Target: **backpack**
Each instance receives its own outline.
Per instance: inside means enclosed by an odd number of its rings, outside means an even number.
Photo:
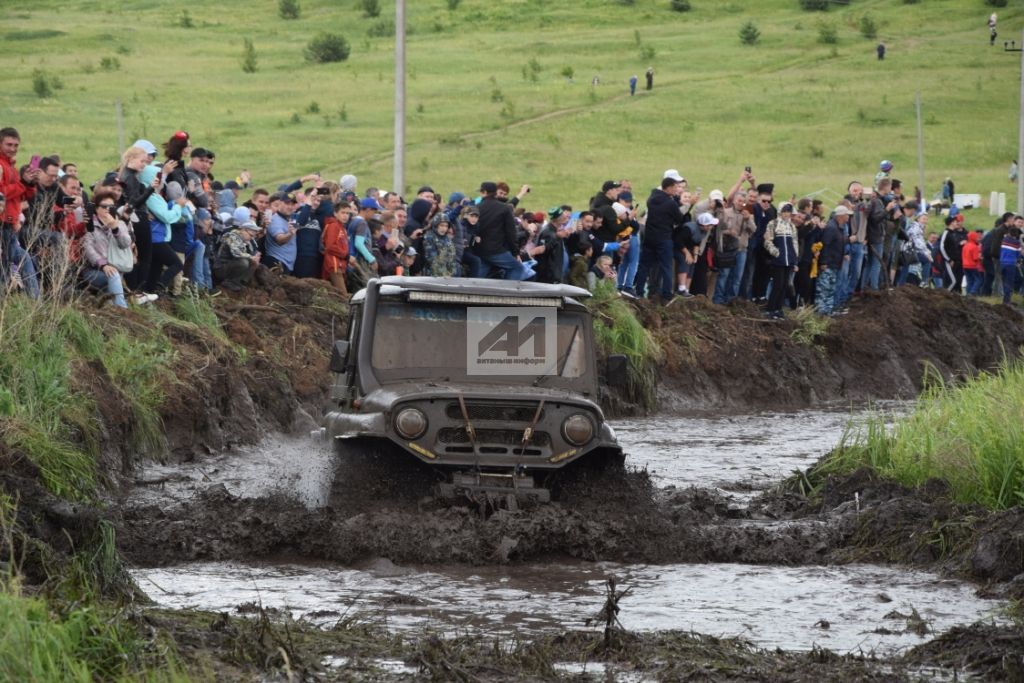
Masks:
[[[713,262],[714,268],[726,268],[734,266],[737,260],[737,255],[739,251],[739,238],[725,233],[721,223],[715,227],[715,245]]]

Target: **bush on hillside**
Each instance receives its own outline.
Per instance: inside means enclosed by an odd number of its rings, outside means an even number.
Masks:
[[[826,11],[829,6],[829,0],[799,0],[801,8],[807,11]]]
[[[278,6],[279,16],[284,19],[298,19],[300,16],[300,7],[297,0],[279,0]]]
[[[396,26],[393,19],[381,19],[374,23],[367,31],[367,35],[372,38],[384,38],[396,36]]]
[[[877,28],[876,24],[870,15],[864,15],[860,20],[859,25],[859,29],[861,33],[865,38],[873,40],[877,37]]]
[[[350,47],[348,42],[343,36],[329,33],[320,33],[310,41],[306,48],[305,53],[307,60],[319,63],[339,62],[347,59],[350,53]]]
[[[834,45],[838,43],[838,31],[836,26],[834,23],[822,21],[818,26],[818,42],[823,44]]]
[[[671,0],[671,10],[678,12],[685,12],[691,10],[691,5],[689,0]]]
[[[1007,0],[985,0],[985,4],[992,7],[1007,7]]]
[[[739,32],[739,36],[742,43],[746,45],[755,45],[758,41],[761,34],[755,24],[751,21],[747,21],[741,28]]]
[[[380,16],[381,9],[379,0],[361,0],[361,6],[365,15],[372,18]]]
[[[462,0],[447,0],[447,6],[450,11],[457,10]]]

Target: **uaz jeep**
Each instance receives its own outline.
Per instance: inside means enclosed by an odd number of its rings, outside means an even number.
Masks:
[[[436,490],[446,497],[484,493],[547,501],[551,493],[536,480],[577,461],[622,464],[622,450],[600,407],[599,384],[590,311],[577,300],[591,295],[578,287],[485,279],[410,277],[375,278],[352,298],[347,340],[335,341],[330,365],[335,379],[320,435],[334,441],[341,457],[357,461],[369,450],[388,453],[387,458],[414,458],[433,468],[440,481]],[[625,357],[611,356],[605,374],[609,384],[624,382]]]

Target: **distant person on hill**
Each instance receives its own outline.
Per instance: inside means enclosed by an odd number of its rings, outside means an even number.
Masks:
[[[886,52],[886,47],[884,43],[879,43],[876,48],[877,58],[880,61],[884,60]]]
[[[646,71],[645,75],[646,81],[646,90],[650,91],[653,87],[654,72],[653,67],[649,67]]]
[[[635,95],[636,89],[638,82],[638,76],[635,74],[630,77],[629,81],[629,85],[630,95],[633,96]]]
[[[1018,163],[1015,158],[1011,163],[1008,174],[1009,179],[1011,183],[1016,183],[1018,178]]]

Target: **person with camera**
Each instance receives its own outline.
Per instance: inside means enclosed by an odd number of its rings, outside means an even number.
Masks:
[[[81,278],[91,287],[105,292],[112,297],[113,305],[127,309],[123,279],[124,275],[133,269],[134,263],[132,252],[133,234],[129,223],[118,215],[115,194],[109,190],[101,189],[94,197],[94,212],[89,222],[89,228],[82,239],[81,244],[83,263]]]
[[[866,219],[867,260],[864,290],[878,291],[885,268],[885,277],[889,278],[884,258],[886,234],[889,229],[889,222],[899,210],[899,201],[891,191],[892,181],[888,178],[882,178],[878,183],[875,193],[865,209]]]
[[[522,185],[516,196],[510,198],[510,186],[504,181],[497,182],[497,191],[496,195],[497,199],[507,203],[514,208],[518,206],[519,202],[531,191],[531,187],[526,184]]]
[[[717,225],[715,266],[719,269],[712,302],[725,305],[739,296],[740,282],[745,268],[749,238],[754,233],[755,227],[753,216],[746,202],[746,195],[738,189],[743,181],[742,177],[727,197],[720,201],[714,199],[712,212],[721,222]],[[724,205],[727,198],[731,205]]]

